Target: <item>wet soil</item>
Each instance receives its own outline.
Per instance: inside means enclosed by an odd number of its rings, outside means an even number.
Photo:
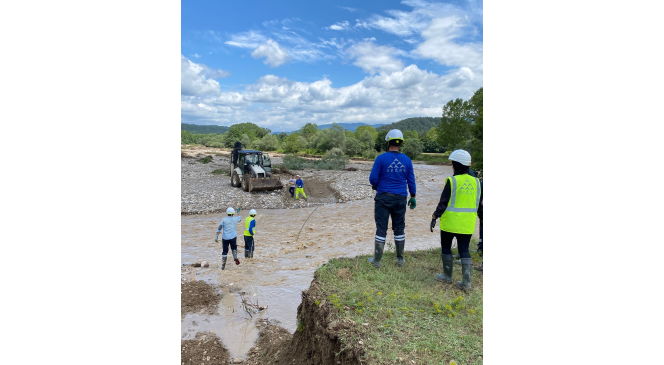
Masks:
[[[219,365],[226,365],[232,363],[228,351],[224,346],[220,338],[212,333],[198,333],[194,339],[188,340],[181,340],[181,364],[186,365],[198,365],[202,364]]]
[[[202,311],[206,314],[211,315],[216,314],[221,298],[218,286],[216,285],[209,284],[203,281],[194,281],[181,282],[181,315],[183,319],[187,313],[197,313]]]

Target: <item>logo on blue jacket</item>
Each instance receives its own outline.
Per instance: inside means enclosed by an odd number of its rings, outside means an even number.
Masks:
[[[405,172],[405,167],[399,160],[395,158],[395,159],[387,169],[387,172]]]

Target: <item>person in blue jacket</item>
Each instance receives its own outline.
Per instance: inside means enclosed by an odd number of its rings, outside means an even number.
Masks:
[[[387,234],[388,221],[391,216],[397,256],[396,263],[400,268],[405,262],[403,254],[405,246],[405,215],[407,206],[414,210],[416,206],[416,186],[412,163],[409,157],[399,152],[399,148],[404,144],[403,133],[399,130],[395,129],[388,132],[385,138],[388,144],[388,151],[378,156],[374,162],[369,178],[372,188],[376,190],[374,212],[376,228],[374,257],[367,260],[376,268],[380,267]],[[410,191],[410,199],[407,198]]]

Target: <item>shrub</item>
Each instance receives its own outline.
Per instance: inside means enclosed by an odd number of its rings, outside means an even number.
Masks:
[[[408,156],[410,159],[414,159],[421,155],[423,151],[422,144],[418,139],[410,139],[405,141],[403,148],[402,146],[401,152]]]
[[[378,155],[378,152],[372,149],[369,150],[365,151],[364,151],[362,155],[363,158],[371,160],[375,160]]]

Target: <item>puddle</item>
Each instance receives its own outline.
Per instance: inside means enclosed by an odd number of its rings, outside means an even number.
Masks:
[[[181,325],[182,339],[193,338],[197,332],[213,331],[221,338],[233,358],[244,357],[257,338],[256,318],[267,318],[277,320],[292,333],[296,330],[296,318],[297,308],[301,301],[301,292],[309,287],[316,267],[332,258],[342,256],[352,257],[361,254],[372,254],[375,230],[372,198],[347,203],[297,209],[257,209],[257,232],[253,259],[244,259],[242,231],[246,215],[242,215],[243,221],[238,227],[238,257],[242,264],[238,266],[229,259],[225,271],[220,271],[222,247],[214,242],[216,228],[224,215],[217,214],[181,216],[181,259],[184,264],[206,259],[210,264],[210,268],[188,268],[183,271],[184,280],[203,280],[221,285],[223,294],[218,314],[213,316],[196,314],[187,315]],[[418,184],[417,208],[406,212],[406,250],[433,248],[440,247],[438,227],[432,233],[429,228],[430,218],[439,200],[446,178],[452,174],[452,168],[448,166],[415,165],[415,169],[439,169],[441,174]],[[268,305],[268,309],[251,318],[243,311],[239,295],[228,291],[228,287],[240,287],[245,297],[255,304],[257,299],[260,305]],[[392,232],[388,229],[388,241],[393,241]]]

